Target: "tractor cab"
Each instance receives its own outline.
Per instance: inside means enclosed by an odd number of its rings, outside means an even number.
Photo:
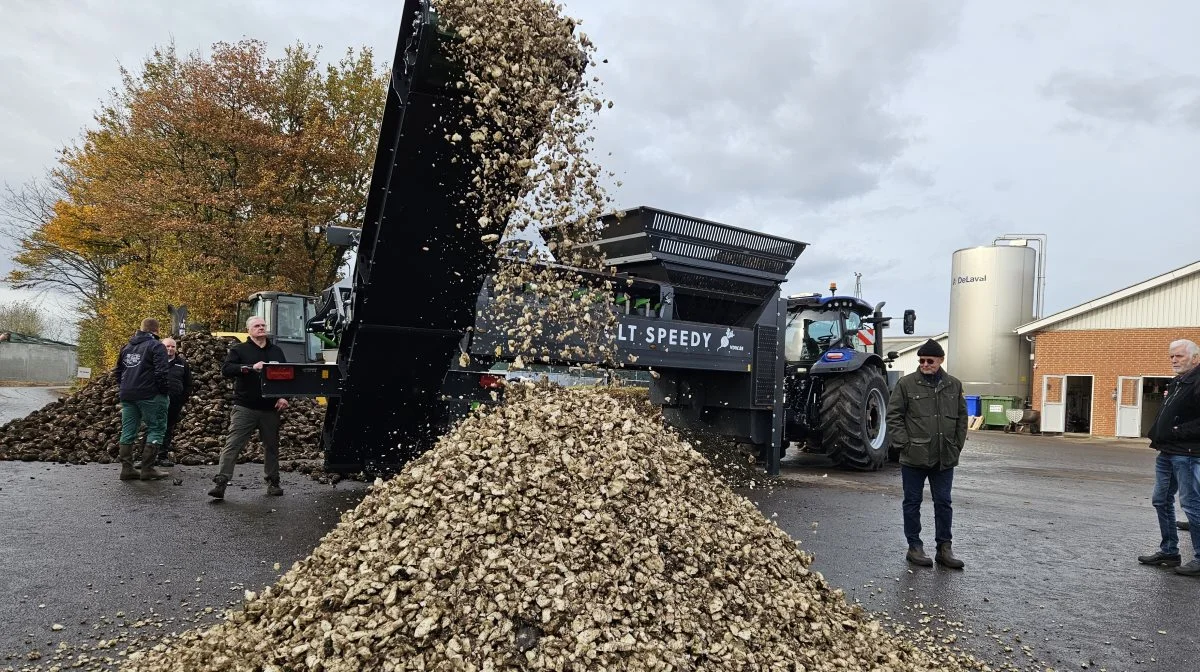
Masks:
[[[266,322],[268,337],[281,348],[289,362],[316,362],[321,361],[322,341],[314,334],[308,333],[306,326],[316,313],[316,298],[311,296],[273,291],[261,291],[250,295],[246,300],[239,301],[236,321],[231,327],[231,332],[224,335],[232,335],[244,341],[249,337],[245,331],[246,321],[251,317],[262,317]]]
[[[785,359],[790,364],[797,364],[806,368],[814,363],[829,350],[837,348],[850,349],[865,353],[874,352],[877,331],[869,319],[875,310],[871,305],[855,297],[835,296],[823,297],[816,293],[789,296],[787,300],[787,318],[785,334]]]

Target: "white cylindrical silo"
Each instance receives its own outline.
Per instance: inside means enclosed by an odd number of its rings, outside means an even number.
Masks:
[[[948,371],[963,382],[967,395],[998,395],[1028,398],[1031,369],[1029,342],[1013,330],[1033,320],[1035,294],[1036,252],[1028,246],[1007,245],[974,247],[955,251],[952,260],[952,282],[950,299]]]

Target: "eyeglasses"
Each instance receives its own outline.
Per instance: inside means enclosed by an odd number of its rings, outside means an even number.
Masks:
[[[919,364],[924,365],[929,365],[937,363],[936,358],[919,358],[918,360]]]

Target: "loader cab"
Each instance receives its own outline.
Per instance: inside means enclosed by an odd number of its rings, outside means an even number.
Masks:
[[[280,347],[289,362],[313,362],[322,361],[320,356],[322,345],[317,336],[306,331],[306,325],[316,312],[316,297],[282,292],[264,291],[252,294],[245,300],[239,301],[236,322],[230,326],[231,334],[244,341],[248,337],[245,332],[246,320],[255,316],[263,318],[266,322],[268,337]]]
[[[785,338],[785,359],[790,364],[796,364],[804,368],[811,366],[827,351],[836,347],[848,348],[865,353],[873,352],[875,334],[863,320],[872,314],[873,308],[862,300],[852,297],[823,297],[817,293],[789,296]]]

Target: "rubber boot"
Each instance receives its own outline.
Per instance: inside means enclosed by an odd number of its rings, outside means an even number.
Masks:
[[[162,472],[155,469],[154,465],[160,448],[160,444],[150,444],[148,442],[142,452],[142,460],[140,470],[140,476],[141,480],[159,480],[169,475],[165,472]]]
[[[953,569],[963,569],[964,563],[953,555],[950,541],[938,545],[935,557],[936,561],[941,565]]]
[[[143,462],[141,457],[145,450],[146,443],[144,435],[138,439],[136,444],[133,447],[133,452],[136,459],[133,464],[133,467],[140,470]]]
[[[119,458],[121,465],[120,480],[135,480],[140,478],[139,474],[133,463],[133,444],[119,444]]]
[[[922,546],[918,545],[910,546],[906,554],[906,560],[911,563],[920,566],[932,566],[933,562],[925,553]]]
[[[226,476],[219,474],[213,478],[213,482],[216,484],[208,493],[209,496],[217,500],[223,500],[227,484],[229,480]]]

